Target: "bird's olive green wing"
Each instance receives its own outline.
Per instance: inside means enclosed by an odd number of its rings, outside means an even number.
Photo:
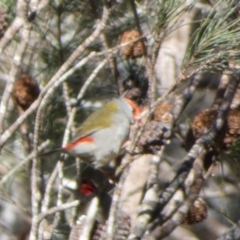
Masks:
[[[83,137],[87,136],[100,129],[106,128],[110,126],[112,122],[112,118],[111,120],[112,115],[118,111],[118,107],[116,103],[112,101],[100,108],[94,112],[86,119],[82,125],[77,131],[75,137],[73,141]]]

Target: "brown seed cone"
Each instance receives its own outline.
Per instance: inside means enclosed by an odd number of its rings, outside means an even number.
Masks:
[[[143,41],[138,41],[134,44],[133,48],[133,52],[132,55],[133,53],[133,58],[135,58],[142,57],[144,53],[143,45]]]
[[[124,56],[127,58],[135,58],[140,57],[142,56],[144,51],[143,48],[143,42],[142,40],[138,40],[138,41],[132,43],[126,46],[122,47],[122,51]],[[141,36],[139,31],[135,30],[128,30],[130,31],[126,31],[121,35],[120,39],[120,43],[122,44],[130,42],[140,37]]]
[[[192,128],[194,136],[196,139],[200,137],[201,137],[201,135],[207,132],[210,128],[216,119],[218,113],[217,110],[210,109],[206,109],[195,117],[192,124]]]
[[[13,98],[16,104],[23,110],[27,110],[32,103],[37,99],[40,93],[40,90],[38,84],[36,80],[30,76],[26,74],[22,74],[16,81],[13,88]]]
[[[205,203],[201,198],[197,198],[192,205],[189,210],[189,211],[185,217],[184,222],[184,224],[188,224],[190,225],[195,224],[201,222],[207,218],[207,208]]]
[[[224,139],[224,143],[228,148],[230,147],[239,139],[240,135],[240,109],[234,109],[230,111],[227,120],[227,130]]]
[[[164,114],[168,112],[168,113],[173,109],[173,105],[166,101],[162,102],[156,107],[156,108],[154,112],[153,120],[154,119],[156,121],[162,122],[163,121],[162,116],[163,118]]]
[[[6,11],[4,10],[6,9],[0,8],[0,38],[2,38],[5,33],[6,30],[8,26],[8,15]]]
[[[221,132],[221,137],[218,138],[216,143],[218,148],[221,149],[225,149],[225,150],[232,146],[239,138],[240,136],[240,110],[238,107],[237,109],[233,109],[229,111],[227,118],[226,124]],[[200,137],[201,137],[201,135],[207,132],[213,124],[217,117],[218,111],[215,109],[207,109],[202,112],[196,116],[192,124],[192,126],[193,134],[196,139]]]

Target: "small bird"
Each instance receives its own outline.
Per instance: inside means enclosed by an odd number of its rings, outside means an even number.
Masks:
[[[131,124],[138,120],[138,117],[141,112],[137,104],[131,100],[126,98],[121,97],[112,100],[105,105],[94,112],[88,117],[77,131],[74,139],[61,149],[56,149],[55,151],[59,150],[70,155],[78,157],[96,169],[110,170],[116,168],[116,158],[119,154],[121,148],[128,138]]]

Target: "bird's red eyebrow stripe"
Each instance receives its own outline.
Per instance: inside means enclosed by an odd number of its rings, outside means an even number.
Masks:
[[[137,104],[131,100],[127,98],[124,98],[125,100],[134,110],[135,111],[134,114],[136,116],[140,115],[141,111]]]
[[[81,138],[71,143],[67,144],[64,148],[65,149],[70,149],[74,147],[80,143],[93,143],[94,141],[95,140],[91,137],[84,137],[82,138]]]

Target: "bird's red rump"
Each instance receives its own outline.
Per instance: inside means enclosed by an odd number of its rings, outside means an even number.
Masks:
[[[83,143],[93,143],[94,141],[94,139],[93,138],[88,136],[89,137],[84,137],[76,140],[76,141],[70,143],[65,146],[64,149],[71,149],[78,145],[78,144]]]
[[[88,196],[92,194],[96,191],[96,187],[94,186],[92,182],[84,180],[83,180],[80,187],[80,193],[85,196]]]

